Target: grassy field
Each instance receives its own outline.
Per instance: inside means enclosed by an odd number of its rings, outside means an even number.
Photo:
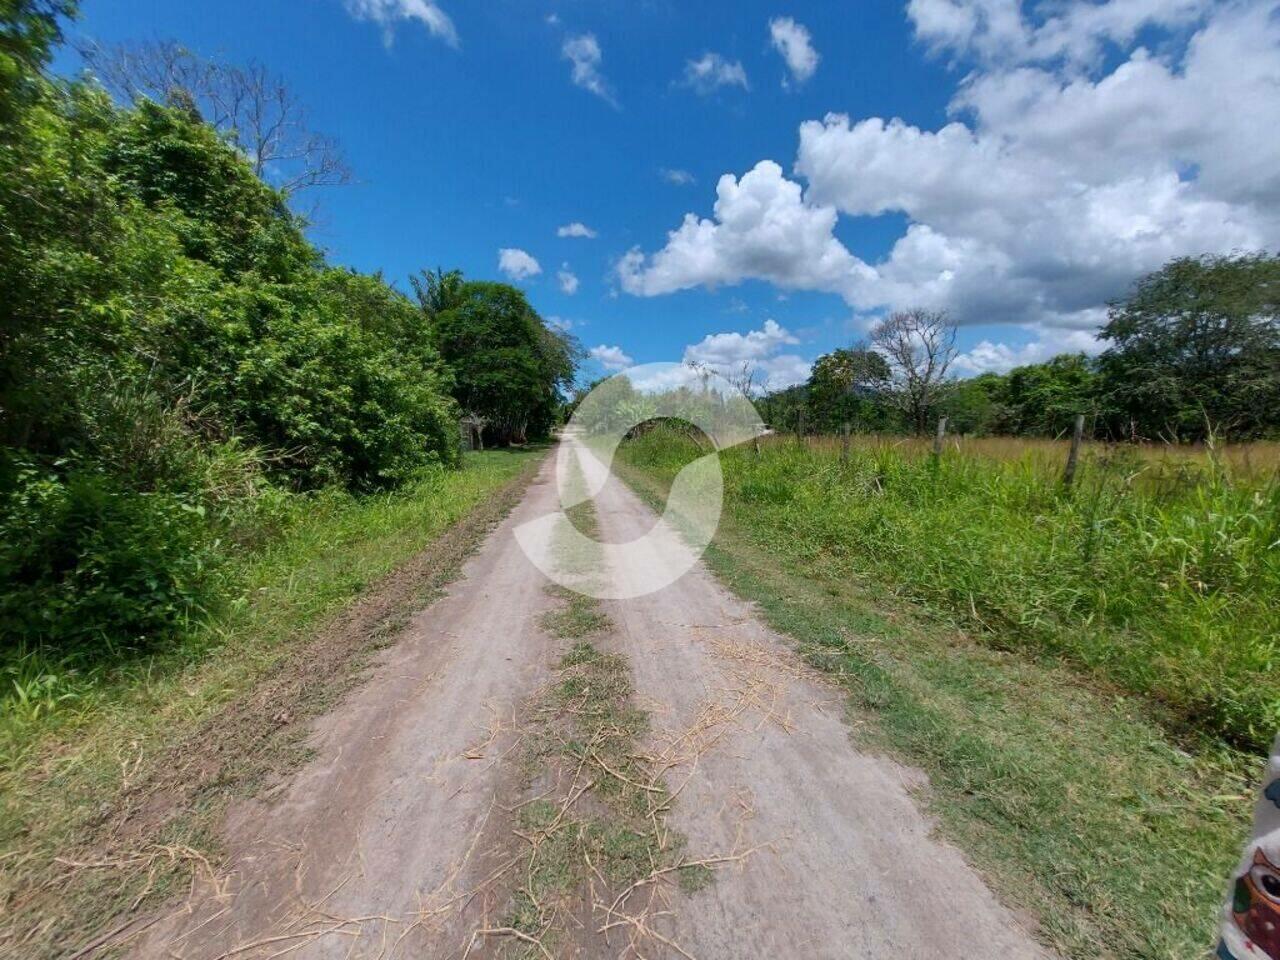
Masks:
[[[1026,912],[1046,943],[1070,957],[1192,958],[1209,952],[1226,878],[1245,836],[1260,751],[1229,745],[1217,732],[1256,746],[1276,692],[1266,666],[1267,634],[1259,595],[1216,601],[1212,591],[1276,582],[1259,528],[1275,515],[1273,484],[1150,477],[1144,490],[1112,464],[1089,461],[1073,497],[1056,487],[1060,448],[951,452],[935,468],[911,447],[868,441],[842,467],[838,443],[804,446],[782,437],[765,444],[758,461],[749,448],[723,454],[727,491],[724,520],[707,558],[718,575],[740,595],[757,601],[773,627],[793,638],[808,661],[838,677],[850,690],[855,738],[922,768],[931,778],[920,798],[1009,904]],[[690,443],[657,431],[622,448],[620,470],[633,487],[657,504],[680,465],[699,452]],[[1182,544],[1157,542],[1158,520],[1168,532],[1213,523],[1233,561],[1210,585],[1199,566],[1205,536],[1169,533]],[[1246,668],[1212,660],[1244,649]],[[1129,602],[1127,623],[1112,606]],[[1092,536],[1088,563],[1079,556]]]
[[[1140,486],[1180,470],[1203,472],[1216,463],[1236,481],[1259,484],[1275,480],[1280,471],[1280,442],[1261,441],[1244,444],[1223,444],[1211,449],[1203,444],[1177,444],[1142,443],[1134,444],[1085,443],[1086,460],[1123,463],[1132,467],[1132,480]],[[948,453],[1001,462],[1031,461],[1048,474],[1059,474],[1064,465],[1069,448],[1067,441],[1041,438],[993,436],[988,437],[948,436],[943,446]],[[883,435],[854,435],[851,439],[852,447],[864,451],[892,449],[909,458],[920,458],[932,452],[933,439]],[[838,452],[842,441],[835,437],[808,437],[805,443],[816,450]]]
[[[393,636],[398,623],[446,581],[493,521],[514,503],[546,448],[467,455],[463,470],[433,472],[396,494],[364,498],[333,496],[315,500],[274,543],[244,558],[235,572],[242,586],[237,602],[194,633],[180,649],[45,684],[59,698],[42,704],[11,691],[0,709],[0,950],[35,956],[67,952],[114,912],[140,898],[160,896],[218,851],[212,828],[229,797],[254,791],[301,755],[296,731],[352,682],[370,653]],[[167,808],[152,826],[147,819],[159,796]],[[110,868],[84,868],[86,862],[112,863]],[[132,825],[142,816],[148,836]]]
[[[760,529],[783,531],[787,550],[827,567],[831,575],[857,578],[946,609],[998,645],[1067,659],[1107,683],[1160,704],[1172,724],[1226,739],[1245,748],[1265,748],[1280,725],[1280,636],[1274,614],[1280,603],[1280,490],[1271,447],[1241,448],[1218,457],[1177,450],[1111,448],[1086,453],[1073,491],[1064,491],[1060,480],[1066,445],[1047,442],[978,441],[950,447],[935,464],[920,444],[869,440],[855,444],[848,464],[840,460],[839,441],[798,442],[780,438],[764,445],[759,459],[743,448],[725,454],[726,488],[734,510]],[[631,448],[632,461],[660,468],[679,456],[656,441]]]

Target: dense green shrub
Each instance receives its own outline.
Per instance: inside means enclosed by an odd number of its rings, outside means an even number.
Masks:
[[[0,429],[9,444],[39,455],[62,455],[84,442],[84,401],[106,380],[145,380],[150,390],[199,411],[212,436],[234,435],[281,454],[270,461],[286,481],[308,486],[338,481],[361,489],[395,484],[421,465],[456,462],[450,380],[419,309],[380,280],[326,267],[277,193],[254,177],[243,158],[206,126],[177,110],[147,103],[121,111],[90,87],[78,83],[64,89],[49,85],[42,100],[24,115],[23,138],[0,158],[0,212],[9,228],[0,239],[0,288],[7,316],[0,348]]]
[[[205,520],[203,507],[175,494],[130,492],[105,474],[83,469],[53,475],[25,465],[15,471],[0,510],[0,634],[25,649],[54,643],[65,652],[95,655],[152,646],[174,637],[217,596],[217,544]]]
[[[0,93],[12,93],[0,118],[0,464],[0,635],[9,649],[38,647],[78,651],[135,649],[162,643],[220,595],[216,564],[228,548],[261,545],[293,515],[285,492],[334,485],[356,492],[394,487],[429,467],[455,465],[459,457],[453,384],[424,311],[380,278],[329,267],[277,190],[260,180],[241,152],[200,119],[189,103],[117,105],[90,80],[62,83],[39,74],[68,3],[0,0]]]

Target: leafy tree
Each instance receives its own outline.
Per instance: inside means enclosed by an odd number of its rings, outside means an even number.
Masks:
[[[768,393],[757,402],[757,408],[766,426],[777,432],[798,430],[803,413],[806,417],[809,406],[807,385],[797,385]]]
[[[882,427],[883,415],[882,392],[887,387],[890,377],[889,365],[881,354],[859,344],[849,348],[838,349],[817,359],[808,382],[807,399],[810,423],[817,430],[834,432],[847,422],[857,428]]]
[[[301,223],[288,212],[281,194],[261,181],[238,151],[223,141],[212,128],[181,108],[168,108],[143,100],[135,110],[124,113],[112,132],[102,163],[104,173],[117,179],[123,190],[153,209],[174,209],[186,219],[174,220],[188,256],[213,264],[231,275],[251,270],[267,278],[286,280],[320,265],[320,255],[302,236]]]
[[[0,0],[0,124],[13,120],[17,106],[38,89],[36,78],[47,62],[52,48],[61,38],[60,19],[74,17],[78,4],[73,0]]]
[[[948,429],[951,433],[984,435],[994,431],[1000,425],[1001,403],[1007,379],[995,373],[986,373],[969,379],[950,381],[941,393],[938,405],[940,413],[948,417]]]
[[[1210,429],[1224,431],[1237,438],[1258,437],[1275,431],[1280,400],[1280,256],[1257,254],[1176,259],[1138,283],[1129,298],[1112,304],[1102,336],[1113,344],[1100,358],[1102,389],[1114,411],[1110,419],[1111,430],[1121,436],[1203,438]]]
[[[565,334],[548,328],[518,289],[503,283],[471,281],[463,284],[450,297],[454,303],[432,317],[440,350],[455,374],[454,396],[465,412],[482,418],[496,442],[516,442],[547,436],[555,423],[562,400],[562,393],[571,387],[581,348]],[[434,309],[424,301],[424,313]]]
[[[94,88],[76,83],[65,94],[53,89],[28,114],[20,171],[0,166],[0,209],[12,213],[0,243],[0,279],[6,310],[0,343],[0,436],[35,453],[56,454],[84,445],[84,424],[105,389],[143,377],[172,402],[189,397],[208,434],[233,434],[276,452],[275,467],[303,486],[336,481],[360,488],[391,485],[425,462],[452,462],[456,454],[447,379],[421,313],[380,279],[327,269],[277,192],[256,178],[244,159],[210,128],[181,110],[146,102],[122,112]]]
[[[446,271],[438,267],[434,272],[425,270],[409,278],[422,311],[432,320],[442,312],[460,305],[462,301],[461,292],[465,282],[462,272],[458,270]]]
[[[1044,363],[1015,368],[1005,377],[1001,400],[1003,408],[1002,427],[1006,432],[1025,435],[1060,436],[1070,432],[1077,414],[1093,414],[1098,412],[1098,376],[1095,363],[1082,354],[1061,354]]]

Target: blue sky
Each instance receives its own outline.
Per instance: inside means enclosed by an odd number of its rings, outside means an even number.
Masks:
[[[1216,4],[1196,0],[1059,2],[1048,12],[1007,0],[915,0],[911,3],[679,3],[666,0],[209,0],[205,1],[86,0],[72,34],[108,42],[176,38],[204,55],[263,62],[284,77],[307,104],[312,126],[339,139],[358,182],[315,194],[324,209],[312,237],[338,261],[400,282],[420,267],[459,267],[470,277],[500,277],[500,250],[523,251],[542,271],[516,280],[544,316],[560,318],[601,359],[755,361],[777,386],[801,377],[808,361],[861,335],[883,310],[916,304],[947,309],[961,324],[961,375],[1041,358],[1059,349],[1091,349],[1105,299],[1172,255],[1276,245],[1276,136],[1255,130],[1275,123],[1276,8],[1271,2]],[[1226,94],[1246,110],[1248,129],[1233,129],[1219,102]],[[1227,135],[1246,136],[1252,160],[1222,156]],[[595,237],[561,237],[558,229],[577,222]],[[735,179],[717,209],[717,182],[727,173]],[[64,53],[56,66],[76,70],[76,57]],[[1242,57],[1259,69],[1225,71]],[[673,183],[669,171],[685,171],[691,182]],[[509,268],[530,261],[508,253]]]

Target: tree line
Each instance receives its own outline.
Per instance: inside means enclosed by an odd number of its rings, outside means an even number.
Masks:
[[[819,357],[806,384],[766,394],[759,403],[764,419],[777,429],[835,433],[847,426],[856,431],[925,433],[943,415],[953,432],[1052,437],[1068,434],[1077,414],[1084,414],[1093,437],[1117,441],[1202,441],[1211,437],[1241,440],[1280,437],[1280,256],[1257,253],[1176,259],[1136,283],[1128,296],[1111,304],[1100,337],[1107,347],[1100,355],[1062,354],[1044,362],[960,380],[952,376],[956,330],[945,313],[917,309],[892,313],[873,328],[868,340]]]
[[[150,646],[177,632],[226,593],[216,571],[229,553],[261,544],[309,492],[337,489],[357,494],[400,487],[426,470],[459,464],[459,417],[466,412],[485,424],[489,442],[521,442],[548,436],[582,351],[574,340],[545,324],[518,289],[437,270],[414,278],[410,297],[383,278],[334,265],[305,236],[305,220],[290,206],[299,190],[346,179],[333,141],[304,131],[295,99],[265,71],[204,61],[171,44],[141,46],[94,61],[108,76],[117,98],[92,76],[67,81],[45,71],[74,5],[70,0],[0,0],[0,634],[10,648],[118,649]]]

